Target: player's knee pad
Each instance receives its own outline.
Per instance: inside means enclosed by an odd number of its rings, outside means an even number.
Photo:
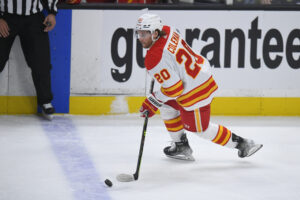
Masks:
[[[158,109],[160,109],[160,113],[163,120],[168,120],[173,119],[179,116],[180,116],[180,112],[172,107],[166,104],[164,104]]]

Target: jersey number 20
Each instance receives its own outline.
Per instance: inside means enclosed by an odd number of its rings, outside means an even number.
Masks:
[[[186,73],[194,79],[195,79],[201,70],[201,69],[200,65],[204,63],[204,59],[199,55],[198,55],[188,46],[184,40],[181,40],[181,42],[184,48],[180,48],[176,53],[176,61],[180,64],[182,64],[185,59],[184,65],[186,72]],[[169,72],[165,69],[164,69],[160,71],[160,74],[156,73],[154,76],[160,84],[164,82],[164,80],[168,80],[170,77],[170,76]]]
[[[185,61],[184,63],[185,69],[188,75],[190,75],[194,80],[201,70],[201,69],[200,65],[204,63],[204,59],[201,56],[194,53],[192,49],[188,46],[184,40],[181,40],[181,42],[184,48],[180,48],[176,53],[176,61],[181,65],[184,60],[185,57]]]

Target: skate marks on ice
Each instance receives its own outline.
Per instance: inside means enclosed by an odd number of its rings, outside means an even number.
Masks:
[[[148,137],[146,141],[139,182],[130,183],[130,190],[136,191],[135,195],[128,194],[122,199],[138,199],[137,196],[142,197],[142,191],[147,193],[146,189],[151,189],[151,197],[144,197],[144,199],[164,198],[180,200],[185,198],[194,199],[226,199],[230,200],[235,199],[239,200],[262,199],[279,200],[287,198],[293,199],[297,199],[300,193],[297,188],[300,183],[300,158],[297,156],[300,152],[300,147],[298,143],[300,140],[300,118],[260,118],[258,119],[246,117],[244,121],[240,119],[236,121],[234,117],[227,121],[229,125],[231,121],[235,126],[229,127],[245,137],[251,138],[260,143],[265,144],[263,148],[251,157],[245,158],[239,158],[237,154],[237,150],[228,149],[205,141],[198,137],[188,134],[190,144],[194,151],[195,162],[189,162],[172,159],[165,157],[162,151],[169,141],[168,135],[164,131],[164,127],[155,122],[150,125],[148,131]],[[130,163],[136,162],[124,149],[133,145],[130,141],[134,141],[137,136],[130,130],[132,136],[128,135],[123,140],[123,151],[117,153]],[[131,172],[134,168],[134,164],[123,165],[121,172]],[[121,195],[120,192],[112,191],[113,197]],[[132,150],[134,159],[136,151]],[[122,189],[125,185],[118,184]],[[121,129],[126,132],[126,126]],[[259,125],[255,126],[256,119]],[[250,122],[251,126],[246,126]]]
[[[106,199],[119,200],[142,200],[165,199],[180,200],[185,199],[194,200],[198,199],[209,200],[219,199],[226,200],[270,200],[297,199],[300,195],[299,189],[300,181],[300,144],[300,118],[250,118],[218,117],[212,120],[222,123],[243,136],[264,144],[262,149],[249,158],[239,158],[236,151],[207,142],[196,136],[188,133],[189,142],[194,151],[195,162],[189,162],[167,158],[163,153],[163,148],[169,144],[170,139],[159,117],[150,118],[139,180],[128,183],[121,183],[116,181],[115,176],[120,173],[134,173],[136,166],[143,120],[135,116],[60,116],[56,115],[53,122],[41,120],[34,116],[0,116],[0,156],[1,160],[0,173],[0,199],[11,200],[19,199],[26,200],[39,199],[48,200],[52,199],[67,200],[73,199],[80,200]],[[114,184],[112,188],[103,188],[103,182],[104,178],[109,178]],[[61,169],[61,175],[58,171],[54,169]]]
[[[54,153],[72,189],[73,193],[74,199],[79,200],[93,199],[97,199],[110,200],[111,199],[106,190],[104,186],[98,170],[96,169],[92,160],[77,130],[76,126],[72,122],[71,118],[67,117],[60,116],[56,116],[51,122],[45,121],[41,121],[43,129],[49,140],[51,144]]]

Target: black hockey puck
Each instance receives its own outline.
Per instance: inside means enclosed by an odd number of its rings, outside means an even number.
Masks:
[[[105,183],[108,187],[112,187],[113,183],[108,179],[107,179],[104,181]]]

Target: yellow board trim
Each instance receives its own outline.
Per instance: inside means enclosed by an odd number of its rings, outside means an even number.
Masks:
[[[37,101],[35,96],[0,96],[0,114],[30,114],[37,113]]]
[[[292,97],[288,98],[278,97],[218,97],[213,99],[212,106],[212,115],[219,115],[240,116],[300,116],[300,97]]]
[[[292,97],[288,98],[282,97],[216,97],[213,101],[211,107],[211,115],[248,116],[300,116],[300,97]],[[117,97],[113,96],[71,96],[70,99],[70,114],[84,114],[88,115],[111,114],[116,114],[116,112],[112,113],[111,105]],[[37,102],[35,96],[0,96],[0,114],[35,114],[37,111]],[[128,113],[138,113],[141,105],[145,98],[146,97],[129,96],[124,98],[128,105]]]
[[[0,114],[7,114],[7,96],[0,96]]]
[[[142,104],[146,97],[139,97],[133,96],[130,96],[126,97],[126,98],[128,105],[128,109],[129,113],[138,113]]]
[[[117,98],[113,96],[102,97],[104,96],[90,97],[92,96],[71,96],[70,98],[69,113],[72,114],[94,115],[103,114],[110,114],[111,112],[111,106],[112,102]]]

